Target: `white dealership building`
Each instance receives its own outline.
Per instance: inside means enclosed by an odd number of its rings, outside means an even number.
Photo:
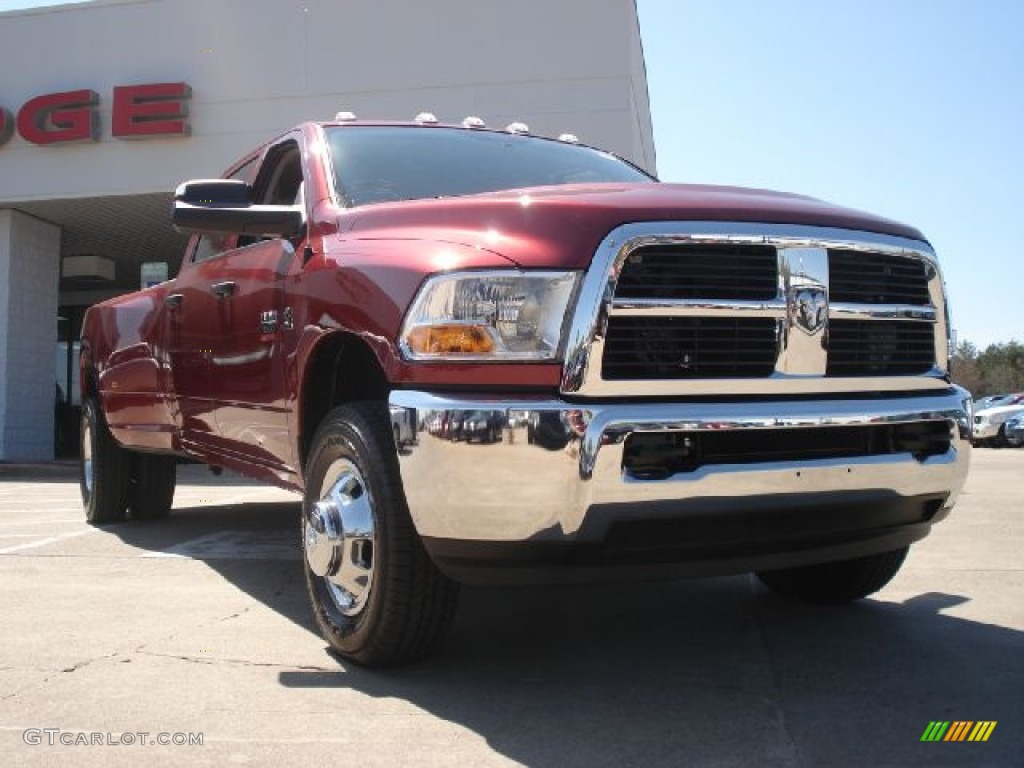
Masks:
[[[96,302],[140,287],[144,280],[176,275],[184,240],[169,225],[170,192],[183,178],[215,176],[240,155],[302,120],[330,118],[341,109],[371,118],[410,119],[422,110],[435,113],[442,122],[456,123],[473,114],[495,127],[522,120],[538,135],[578,134],[584,142],[607,148],[654,172],[655,158],[643,55],[634,0],[249,0],[98,0],[0,14],[0,215],[0,461],[47,460],[54,455],[55,439],[65,450],[74,443],[74,344],[85,308]]]

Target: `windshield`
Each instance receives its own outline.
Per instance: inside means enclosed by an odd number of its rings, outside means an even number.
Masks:
[[[344,205],[353,206],[387,201],[457,196],[526,187],[601,182],[654,182],[652,178],[619,158],[587,147],[534,137],[463,129],[392,126],[346,126],[326,129],[336,183]]]

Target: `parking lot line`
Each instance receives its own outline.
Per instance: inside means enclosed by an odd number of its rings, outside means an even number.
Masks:
[[[4,548],[0,549],[0,555],[9,554],[36,548],[68,539],[85,535],[96,532],[96,528],[88,528],[86,529],[43,539],[36,541]]]
[[[84,518],[64,519],[43,519],[37,518],[18,521],[10,521],[0,522],[0,526],[5,527],[19,527],[25,525],[59,524],[68,523],[85,523]]]
[[[271,529],[262,531],[226,530],[216,532],[180,542],[162,551],[151,551],[138,555],[142,558],[167,558],[213,560],[277,560],[290,561],[299,559],[300,555],[299,547],[289,529]]]

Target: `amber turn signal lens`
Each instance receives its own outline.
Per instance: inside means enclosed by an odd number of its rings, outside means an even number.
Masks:
[[[460,325],[446,325],[424,326],[414,328],[407,337],[408,348],[416,354],[427,355],[472,354],[488,354],[494,352],[494,342],[490,335],[480,326]]]

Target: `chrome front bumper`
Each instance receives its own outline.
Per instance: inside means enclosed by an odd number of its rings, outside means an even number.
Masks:
[[[426,539],[500,543],[532,542],[593,543],[600,541],[613,523],[687,515],[713,515],[757,508],[759,498],[813,505],[825,500],[855,500],[868,505],[876,498],[941,497],[938,519],[954,504],[966,477],[970,448],[969,393],[953,388],[943,394],[881,399],[846,399],[720,403],[694,402],[652,403],[570,403],[557,399],[487,396],[449,396],[416,391],[393,391],[389,405],[409,409],[409,420],[417,428],[417,444],[400,446],[399,463],[407,501],[418,532]],[[944,420],[950,426],[949,450],[920,460],[909,453],[774,462],[712,465],[654,480],[636,479],[623,470],[626,439],[635,432],[801,429],[907,423]],[[494,428],[479,430],[485,415]]]

